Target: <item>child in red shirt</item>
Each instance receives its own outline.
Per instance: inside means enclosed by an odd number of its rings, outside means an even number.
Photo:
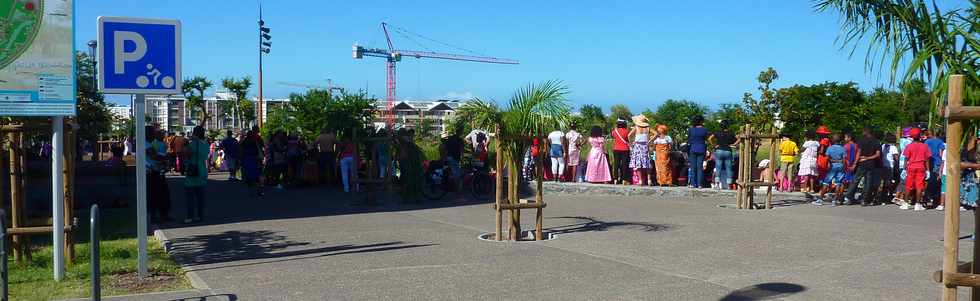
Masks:
[[[931,153],[927,145],[922,142],[920,129],[914,128],[909,133],[914,142],[910,144],[903,150],[903,155],[906,159],[906,169],[907,173],[905,186],[907,194],[910,198],[914,206],[918,201],[922,201],[926,187],[925,182],[927,167]],[[900,209],[910,209],[909,204],[903,204]]]

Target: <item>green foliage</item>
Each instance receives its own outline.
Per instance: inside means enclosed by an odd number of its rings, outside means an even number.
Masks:
[[[94,68],[93,60],[85,52],[76,52],[75,62],[77,67],[75,71],[77,92],[77,121],[79,125],[78,134],[78,138],[83,139],[96,140],[101,135],[108,133],[111,128],[112,114],[110,113],[104,100],[104,95],[98,92],[92,77]]]
[[[204,76],[196,76],[192,78],[184,80],[182,86],[183,93],[187,102],[187,106],[191,108],[191,116],[200,115],[197,125],[205,125],[210,118],[209,114],[206,107],[206,102],[204,98],[205,91],[213,86],[213,83]]]
[[[519,166],[524,150],[531,145],[526,137],[541,135],[548,129],[556,127],[562,127],[567,124],[570,107],[565,97],[568,92],[567,87],[559,81],[549,81],[534,85],[529,85],[517,91],[511,98],[504,110],[494,102],[474,99],[462,105],[457,111],[457,123],[464,120],[472,122],[474,127],[489,129],[496,132],[508,160]]]
[[[868,124],[870,116],[869,111],[871,107],[855,83],[840,84],[835,82],[830,82],[821,84],[808,86],[797,85],[778,90],[779,106],[779,118],[783,123],[783,131],[791,133],[793,137],[800,139],[807,130],[815,130],[818,125],[825,125],[835,132],[846,129],[856,130],[873,124]]]
[[[610,107],[610,114],[608,117],[609,120],[608,125],[614,125],[617,119],[623,119],[629,121],[633,114],[627,106],[623,104],[615,104]]]
[[[721,104],[718,110],[712,113],[710,120],[712,124],[726,119],[729,123],[729,128],[734,130],[739,128],[750,121],[750,117],[748,111],[743,107],[738,104],[731,103]]]
[[[980,1],[971,1],[973,8],[966,10],[955,9],[942,12],[934,0],[931,5],[922,0],[818,0],[815,6],[817,11],[834,11],[840,13],[842,21],[841,39],[844,47],[851,46],[853,52],[864,43],[868,49],[865,59],[866,69],[888,69],[893,82],[909,82],[916,79],[923,79],[931,83],[934,101],[931,112],[935,113],[945,104],[950,74],[964,74],[966,90],[964,104],[973,106],[980,105],[980,67],[980,42],[978,8]],[[930,122],[937,115],[931,113]]]
[[[338,132],[342,134],[350,134],[351,129],[362,129],[368,126],[374,113],[373,104],[376,100],[368,98],[364,93],[351,94],[346,92],[336,95],[325,89],[312,89],[302,94],[295,93],[291,94],[288,104],[273,109],[269,114],[262,130],[265,136],[276,130],[282,130],[291,134],[295,133],[308,140],[313,140],[323,130]]]
[[[691,119],[695,116],[699,115],[704,117],[708,112],[708,107],[688,100],[676,100],[670,99],[658,106],[653,115],[653,121],[659,124],[664,124],[668,126],[670,130],[670,134],[675,141],[686,141],[687,137],[687,130],[691,125]]]
[[[578,116],[577,121],[579,125],[578,128],[581,130],[585,130],[589,129],[594,126],[599,126],[603,128],[609,127],[605,116],[601,108],[595,105],[587,104],[582,106],[579,110],[580,115]]]
[[[776,98],[776,91],[769,86],[780,76],[775,69],[770,67],[758,74],[757,79],[760,84],[758,88],[760,95],[759,99],[755,99],[753,95],[747,92],[743,94],[743,103],[748,114],[748,123],[754,127],[765,132],[770,131],[774,125],[779,108]]]
[[[224,78],[221,83],[223,87],[235,95],[235,99],[222,102],[222,111],[231,113],[235,118],[237,124],[233,125],[236,128],[242,128],[242,126],[255,120],[255,111],[252,104],[247,98],[248,91],[252,84],[250,77],[247,76],[240,79],[228,78]]]

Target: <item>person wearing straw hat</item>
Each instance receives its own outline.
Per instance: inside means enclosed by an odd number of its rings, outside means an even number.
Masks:
[[[648,173],[651,166],[648,143],[649,139],[649,122],[647,117],[641,114],[631,117],[634,125],[628,136],[632,137],[632,141],[629,167],[637,171],[640,177],[639,181],[639,185],[644,186],[648,185]]]

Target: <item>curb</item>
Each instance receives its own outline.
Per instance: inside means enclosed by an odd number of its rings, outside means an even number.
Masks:
[[[198,290],[211,290],[210,286],[194,271],[189,269],[182,265],[181,264],[181,268],[184,272],[193,287]],[[159,241],[163,247],[165,252],[172,255],[172,245],[170,241],[162,230],[158,229],[153,232],[155,238]]]

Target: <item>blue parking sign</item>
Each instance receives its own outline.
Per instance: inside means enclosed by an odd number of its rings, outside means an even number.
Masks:
[[[118,17],[98,17],[99,73],[99,90],[108,94],[181,94],[181,23],[177,20],[145,19]]]

